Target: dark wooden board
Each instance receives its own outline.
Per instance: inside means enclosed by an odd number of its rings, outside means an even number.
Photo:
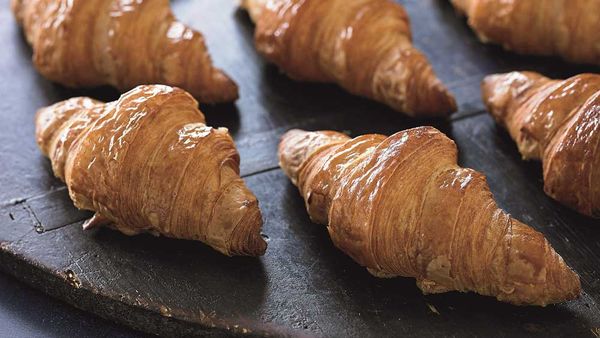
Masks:
[[[0,319],[1,337],[13,338],[22,337],[38,337],[53,338],[70,337],[76,333],[78,337],[95,338],[134,338],[154,337],[153,335],[142,333],[75,308],[59,299],[49,297],[44,293],[23,283],[12,276],[0,272]]]
[[[35,109],[75,95],[88,95],[111,101],[119,95],[112,89],[70,90],[46,81],[35,72],[30,61],[31,53],[10,13],[7,0],[0,1],[0,39],[5,47],[0,56],[0,125],[0,268],[29,284],[82,309],[146,332],[168,335],[197,334],[225,334],[353,336],[522,336],[592,336],[600,334],[600,222],[574,213],[543,195],[540,164],[522,161],[512,141],[485,112],[479,95],[479,82],[485,74],[520,69],[531,69],[562,77],[598,68],[569,65],[555,58],[522,57],[479,43],[461,18],[457,17],[445,0],[402,0],[412,18],[415,44],[427,54],[442,79],[456,95],[461,110],[449,120],[411,120],[379,104],[350,95],[331,85],[296,83],[281,75],[275,67],[266,64],[254,50],[252,38],[253,28],[246,14],[236,10],[234,0],[175,0],[171,2],[179,18],[204,32],[216,64],[225,69],[240,85],[241,97],[237,104],[202,107],[211,125],[228,127],[236,139],[242,158],[242,174],[260,201],[270,248],[263,258],[227,258],[198,243],[145,236],[128,237],[107,229],[83,232],[80,225],[90,214],[74,209],[62,184],[52,176],[48,161],[40,155],[33,138],[33,117]],[[354,135],[371,132],[390,133],[420,125],[434,125],[457,141],[461,165],[483,171],[501,207],[545,234],[560,254],[581,276],[584,292],[580,300],[544,308],[515,307],[473,294],[422,295],[412,279],[376,279],[333,246],[324,227],[310,223],[298,192],[277,167],[276,148],[279,136],[289,128],[346,130]]]

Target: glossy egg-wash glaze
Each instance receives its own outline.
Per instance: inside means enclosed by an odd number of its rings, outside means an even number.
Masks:
[[[552,55],[558,55],[572,62],[600,64],[600,0],[560,0],[550,1],[528,0],[451,0],[454,6],[468,17],[468,22],[482,41],[501,44],[504,48],[525,54]]]
[[[444,116],[456,110],[456,102],[437,77],[425,56],[413,46],[408,15],[401,5],[387,0],[333,0],[329,1],[313,0],[243,0],[242,4],[256,23],[255,43],[258,51],[292,78],[303,81],[326,82],[337,83],[349,92],[379,101],[412,116]]]
[[[376,276],[386,277],[403,276],[416,278],[418,287],[425,293],[437,293],[450,291],[473,291],[483,295],[494,296],[499,300],[521,305],[544,305],[576,298],[580,293],[579,278],[553,249],[543,235],[508,215],[497,207],[483,175],[471,169],[460,168],[457,164],[457,150],[455,144],[442,133],[431,127],[421,127],[397,133],[389,137],[376,134],[364,135],[351,139],[343,134],[330,131],[311,132],[292,130],[284,135],[279,147],[280,164],[285,172],[298,187],[305,201],[311,220],[328,226],[328,231],[335,245]]]
[[[139,0],[133,1],[109,0],[12,0],[13,11],[33,49],[33,61],[40,73],[51,80],[72,87],[88,87],[104,85],[111,85],[123,91],[131,89],[137,85],[159,83],[181,87],[204,102],[223,102],[236,100],[238,93],[237,85],[221,71],[214,68],[202,35],[175,19],[168,0]]]
[[[51,159],[55,175],[65,181],[74,204],[79,208],[96,211],[96,215],[83,226],[87,228],[106,224],[130,236],[144,232],[175,238],[198,240],[227,255],[262,255],[267,246],[260,234],[262,220],[257,200],[239,176],[239,156],[227,129],[206,127],[203,114],[198,110],[196,100],[183,90],[162,85],[144,85],[126,93],[117,101],[106,104],[86,98],[74,98],[39,110],[36,119],[37,141],[43,153]]]
[[[581,74],[565,80],[551,80],[536,73],[528,72],[513,72],[511,73],[488,76],[482,85],[483,97],[491,113],[497,121],[506,127],[518,146],[521,153],[525,159],[535,159],[543,161],[544,189],[547,194],[558,201],[588,216],[600,217],[600,74]]]

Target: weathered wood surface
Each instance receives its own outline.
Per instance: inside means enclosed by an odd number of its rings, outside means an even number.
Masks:
[[[216,64],[225,69],[241,86],[241,99],[234,105],[202,106],[210,125],[228,127],[236,139],[242,158],[242,173],[260,201],[265,222],[264,233],[270,238],[267,253],[263,258],[227,258],[198,243],[145,236],[127,237],[107,229],[82,232],[81,224],[90,214],[75,210],[63,185],[51,175],[50,166],[35,147],[33,117],[36,108],[76,95],[88,95],[111,101],[119,95],[112,89],[68,90],[45,80],[37,74],[30,63],[31,52],[10,14],[8,0],[0,1],[0,40],[5,48],[0,55],[0,125],[0,268],[24,281],[78,307],[147,332],[167,334],[245,334],[367,336],[398,335],[423,336],[455,335],[459,336],[518,335],[591,337],[600,333],[600,222],[575,214],[543,195],[540,164],[523,162],[508,135],[486,114],[479,95],[479,82],[485,74],[520,69],[533,69],[551,76],[566,76],[598,68],[569,65],[553,58],[523,57],[507,53],[496,47],[482,45],[445,1],[429,0],[402,1],[410,14],[416,44],[428,55],[438,73],[458,98],[460,111],[448,121],[413,121],[379,104],[347,94],[334,86],[297,83],[280,74],[275,67],[267,65],[253,49],[252,26],[246,14],[236,10],[234,0],[171,1],[179,18],[204,32]],[[310,223],[298,192],[277,167],[276,148],[279,136],[289,128],[346,130],[355,135],[370,132],[389,133],[424,124],[436,126],[458,142],[461,165],[484,172],[501,207],[545,234],[560,254],[580,274],[585,295],[579,300],[546,308],[516,307],[471,294],[422,295],[412,279],[376,279],[333,246],[324,227]]]
[[[13,338],[25,337],[30,338],[34,337],[55,338],[69,337],[74,336],[90,338],[136,338],[153,337],[155,336],[134,330],[75,308],[67,303],[56,298],[51,298],[39,290],[34,289],[10,275],[0,272],[0,337]]]

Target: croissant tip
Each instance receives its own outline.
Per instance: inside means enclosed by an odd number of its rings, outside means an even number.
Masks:
[[[440,81],[438,80],[435,86],[435,90],[437,93],[440,109],[442,114],[449,115],[457,111],[457,103],[455,98],[445,85]]]
[[[441,81],[435,77],[430,77],[429,80],[427,95],[421,97],[417,97],[416,101],[408,104],[407,110],[407,114],[412,117],[423,118],[439,118],[448,117],[458,110],[456,99]]]
[[[453,95],[448,92],[447,91],[446,98],[446,104],[447,108],[444,112],[445,115],[448,116],[456,112],[458,109],[456,100]]]
[[[233,102],[238,100],[240,96],[239,93],[239,88],[237,84],[230,78],[226,77],[227,79],[223,85],[222,91],[223,97],[223,101],[226,102]]]
[[[247,212],[241,220],[239,224],[237,224],[230,240],[231,245],[228,253],[227,254],[231,256],[251,256],[255,257],[264,255],[267,248],[267,243],[261,234],[261,230],[263,223],[262,217],[257,201],[250,206]]]
[[[234,256],[245,256],[256,257],[263,256],[265,253],[267,248],[267,244],[260,234],[252,234],[245,240],[244,247],[230,251],[227,255]]]
[[[574,300],[580,297],[582,293],[581,283],[579,275],[565,263],[563,262],[564,266],[563,271],[564,280],[560,282],[564,283],[563,284],[568,286],[564,295],[564,300],[562,301]]]
[[[239,98],[239,87],[235,81],[222,71],[218,69],[214,69],[209,81],[210,85],[207,87],[203,86],[190,91],[190,93],[202,103],[205,104],[216,104],[234,102]]]
[[[548,293],[547,297],[538,302],[535,302],[528,305],[536,305],[545,306],[549,304],[556,304],[565,302],[575,300],[581,297],[582,291],[580,279],[576,272],[569,267],[565,265],[560,268],[562,270],[558,273],[562,274],[561,278],[553,285],[549,286],[547,291]]]

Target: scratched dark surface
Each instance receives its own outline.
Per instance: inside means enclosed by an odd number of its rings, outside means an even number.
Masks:
[[[215,63],[226,70],[241,87],[241,99],[234,105],[202,107],[211,126],[227,126],[235,137],[242,159],[242,174],[260,201],[270,246],[263,258],[227,258],[198,243],[145,236],[127,237],[107,229],[83,232],[80,225],[90,214],[75,210],[63,185],[51,173],[50,166],[35,147],[33,117],[37,108],[74,96],[87,95],[106,100],[116,99],[118,94],[111,89],[69,90],[41,78],[32,67],[30,51],[9,11],[8,0],[1,0],[0,15],[0,95],[0,269],[20,280],[74,306],[139,330],[166,335],[201,334],[265,334],[303,336],[574,336],[591,337],[600,334],[600,222],[578,215],[543,195],[540,164],[522,162],[513,141],[488,117],[480,100],[479,83],[484,74],[520,69],[534,69],[550,76],[563,77],[597,68],[569,65],[552,58],[522,57],[479,43],[469,29],[444,0],[402,0],[411,16],[415,44],[428,55],[438,74],[456,96],[461,110],[448,121],[415,121],[380,105],[345,93],[335,86],[295,83],[264,62],[253,48],[253,27],[245,13],[236,11],[234,0],[172,0],[178,18],[204,32]],[[298,192],[277,167],[276,148],[279,136],[290,127],[345,130],[356,136],[368,132],[389,133],[424,124],[434,125],[454,139],[460,150],[460,164],[484,172],[500,206],[545,234],[556,249],[581,276],[584,293],[580,300],[543,308],[510,306],[473,294],[422,295],[412,279],[377,279],[333,247],[324,227],[310,223]],[[87,336],[140,336],[144,335],[68,306],[4,275],[0,275],[0,336],[61,336],[76,333]]]

